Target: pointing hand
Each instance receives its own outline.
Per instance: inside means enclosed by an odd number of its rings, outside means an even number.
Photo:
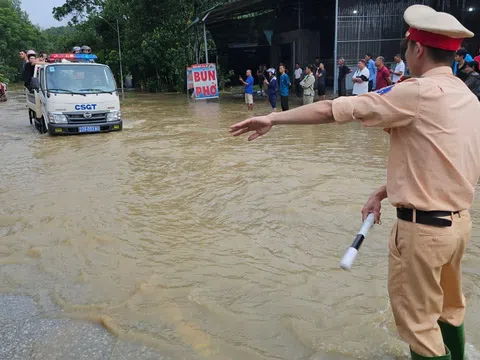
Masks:
[[[238,136],[248,132],[254,131],[254,133],[249,136],[248,141],[252,141],[261,136],[265,134],[272,128],[273,124],[268,116],[261,116],[257,117],[254,117],[233,125],[231,126],[230,133],[234,136]]]

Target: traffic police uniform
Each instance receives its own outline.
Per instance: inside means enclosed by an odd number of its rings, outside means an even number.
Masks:
[[[353,98],[338,98],[333,103],[333,115],[337,122],[361,121],[364,125],[382,127],[389,132],[391,145],[388,162],[387,191],[389,200],[397,209],[397,219],[391,234],[389,244],[389,268],[388,287],[393,314],[400,335],[410,346],[413,359],[446,359],[463,360],[465,344],[463,324],[465,313],[465,299],[462,292],[461,277],[461,263],[471,232],[471,221],[468,209],[472,205],[475,187],[480,175],[480,103],[463,82],[454,76],[450,67],[441,66],[424,73],[420,78],[412,78],[387,88]],[[415,5],[405,10],[404,19],[411,26],[406,37],[425,46],[453,51],[460,47],[462,39],[474,35],[449,14],[437,12],[427,6]]]

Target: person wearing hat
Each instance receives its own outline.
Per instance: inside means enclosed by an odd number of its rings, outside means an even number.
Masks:
[[[269,80],[264,79],[264,82],[267,87],[267,93],[269,102],[272,108],[272,112],[276,112],[277,86],[278,88],[277,80],[275,74],[275,69],[270,67],[267,71],[269,79]]]
[[[230,131],[234,137],[250,132],[249,142],[265,134],[275,125],[343,123],[358,121],[368,127],[385,128],[390,137],[390,148],[386,183],[372,195],[362,210],[362,218],[374,212],[376,224],[380,221],[381,201],[386,198],[397,208],[397,218],[390,236],[389,247],[388,288],[391,306],[399,334],[409,345],[413,359],[463,360],[465,349],[464,319],[466,306],[461,283],[461,261],[470,237],[472,223],[468,209],[472,205],[475,187],[480,176],[480,103],[463,82],[453,75],[450,64],[463,39],[472,37],[473,33],[468,30],[453,16],[422,5],[413,5],[405,11],[404,18],[410,28],[406,35],[406,59],[413,77],[383,89],[354,97],[343,97],[330,101],[319,102],[284,112],[248,119],[232,126]]]
[[[77,54],[81,53],[81,48],[78,46],[74,46],[72,49],[72,53],[75,54]]]
[[[86,54],[91,54],[91,48],[89,46],[85,45],[81,47],[81,53]]]
[[[25,65],[23,77],[24,75],[24,86],[28,88],[29,88],[31,80],[34,76],[35,66],[37,62],[36,54],[34,50],[31,50],[27,51],[27,58],[28,62]]]

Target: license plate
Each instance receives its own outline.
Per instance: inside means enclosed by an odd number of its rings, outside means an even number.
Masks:
[[[100,130],[100,126],[87,126],[83,127],[79,127],[78,130],[80,133],[89,132],[99,132]]]

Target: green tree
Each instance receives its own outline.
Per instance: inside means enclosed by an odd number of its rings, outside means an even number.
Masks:
[[[34,26],[30,21],[27,14],[20,9],[20,0],[0,0],[0,71],[5,79],[9,81],[13,81],[19,78],[21,68],[21,64],[18,55],[20,50],[25,50],[29,49],[46,47],[48,42],[45,36],[38,27]]]
[[[82,39],[89,44],[97,55],[111,67],[113,72],[118,76],[120,66],[117,39],[116,22],[119,21],[120,33],[122,44],[122,55],[125,74],[132,73],[137,84],[150,91],[174,91],[183,90],[185,83],[185,67],[194,62],[194,46],[193,31],[184,32],[191,23],[195,14],[195,3],[199,4],[200,10],[209,8],[213,5],[213,1],[189,0],[66,0],[64,5],[53,9],[53,15],[60,20],[68,16],[73,16],[72,23],[77,24],[74,36],[63,39],[66,45],[73,45],[73,41],[80,45]],[[218,0],[223,3],[227,0]]]

